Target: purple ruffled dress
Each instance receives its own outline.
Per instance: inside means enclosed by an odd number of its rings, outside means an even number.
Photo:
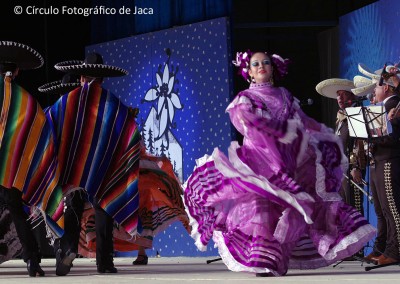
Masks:
[[[216,148],[211,156],[206,155],[198,160],[194,171],[185,184],[184,201],[192,225],[192,235],[198,248],[204,251],[212,237],[224,262],[230,270],[260,273],[270,273],[277,276],[286,274],[288,268],[311,269],[326,266],[356,253],[374,236],[376,231],[358,211],[344,203],[338,193],[343,175],[347,167],[347,160],[343,153],[341,143],[329,128],[306,116],[300,108],[298,101],[284,88],[279,88],[266,84],[251,84],[249,89],[239,93],[227,109],[233,124],[244,137],[242,147],[236,142],[232,142],[228,150],[229,158]]]

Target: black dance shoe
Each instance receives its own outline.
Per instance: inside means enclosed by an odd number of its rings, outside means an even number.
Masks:
[[[62,250],[58,249],[56,252],[56,275],[60,276],[64,276],[68,274],[70,272],[72,265],[73,260],[76,258],[76,253],[69,251],[69,250],[64,254]]]
[[[36,277],[37,275],[42,276],[46,275],[45,274],[45,273],[40,266],[40,265],[36,258],[32,258],[27,261],[27,269],[30,277]]]
[[[117,273],[118,271],[116,267],[112,264],[113,265],[98,265],[97,268],[98,273]]]
[[[138,255],[137,259],[132,262],[133,265],[147,265],[148,263],[148,256],[146,255]]]

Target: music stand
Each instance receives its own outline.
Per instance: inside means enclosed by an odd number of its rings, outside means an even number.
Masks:
[[[362,139],[372,139],[380,137],[389,135],[390,127],[387,127],[388,123],[386,116],[386,112],[383,104],[378,106],[370,106],[350,107],[346,108],[346,115],[348,119],[349,131],[349,136]]]

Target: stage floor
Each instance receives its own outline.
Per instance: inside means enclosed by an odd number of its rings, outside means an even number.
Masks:
[[[365,267],[358,262],[342,262],[335,267],[331,266],[314,270],[290,270],[286,276],[261,278],[249,273],[230,272],[220,260],[207,265],[206,261],[215,258],[183,257],[149,258],[149,264],[145,266],[132,266],[133,258],[116,258],[114,262],[119,271],[117,274],[98,274],[96,268],[94,259],[75,259],[73,268],[67,276],[61,277],[55,275],[55,259],[42,259],[42,267],[46,273],[45,277],[30,278],[27,274],[26,267],[22,260],[11,260],[0,265],[0,283],[68,283],[72,284],[81,283],[94,283],[98,284],[105,283],[194,283],[224,283],[228,284],[243,283],[288,283],[292,284],[347,283],[355,283],[359,284],[366,283],[382,284],[389,283],[400,283],[400,266],[391,266],[366,272]]]

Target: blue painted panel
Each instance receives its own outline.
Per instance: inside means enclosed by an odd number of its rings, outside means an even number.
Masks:
[[[184,181],[189,177],[195,165],[195,160],[206,154],[211,154],[215,146],[226,152],[231,140],[231,126],[229,117],[225,110],[232,98],[232,75],[229,27],[228,18],[219,18],[203,22],[93,45],[87,47],[86,52],[94,51],[102,54],[106,64],[118,66],[129,71],[129,76],[106,79],[104,86],[115,94],[128,106],[139,108],[138,123],[148,151],[156,155],[165,155],[169,157],[179,178]],[[207,253],[200,253],[195,246],[194,242],[178,222],[154,238],[154,250],[148,251],[149,255],[155,255],[157,250],[161,256],[196,256],[217,255],[212,243]]]

